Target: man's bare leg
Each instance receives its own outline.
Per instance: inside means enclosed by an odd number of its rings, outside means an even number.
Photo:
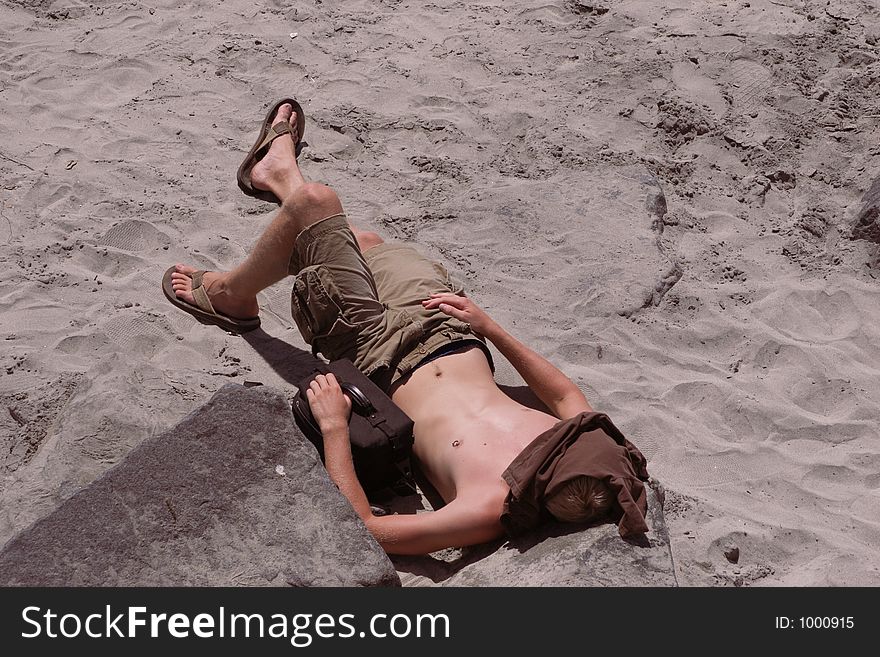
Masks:
[[[297,165],[292,137],[282,136],[274,141],[265,157],[252,170],[252,182],[255,188],[272,191],[282,202],[282,207],[244,262],[230,272],[208,272],[204,275],[203,284],[214,308],[230,317],[245,318],[258,316],[259,310],[256,295],[262,290],[287,276],[289,261],[296,238],[303,229],[320,220],[344,212],[341,203],[333,190],[323,185],[306,181]],[[197,269],[179,263],[172,277],[172,286],[177,296],[189,303],[193,303],[191,274]],[[382,242],[381,237],[376,234],[359,230],[351,226],[361,248],[365,250]],[[274,123],[291,120],[294,134],[296,118],[290,105],[283,105],[279,110]]]

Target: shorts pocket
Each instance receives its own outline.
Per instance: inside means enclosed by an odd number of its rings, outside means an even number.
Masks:
[[[355,349],[356,327],[346,318],[344,300],[333,280],[331,272],[323,264],[303,268],[295,277],[291,299],[291,314],[305,342],[311,345],[313,353],[319,351],[329,358],[338,358]]]

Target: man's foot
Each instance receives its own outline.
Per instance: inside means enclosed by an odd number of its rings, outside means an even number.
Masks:
[[[279,108],[273,121],[273,125],[283,122],[290,122],[291,134],[280,136],[272,142],[267,153],[253,168],[251,172],[251,183],[255,189],[270,191],[283,201],[298,186],[305,182],[300,172],[296,161],[295,146],[293,136],[297,134],[296,117],[290,104],[284,104]]]
[[[223,272],[205,272],[203,279],[203,285],[212,305],[216,311],[233,318],[240,319],[256,318],[259,314],[259,306],[256,297],[249,298],[238,296],[227,286],[227,274]],[[193,284],[191,276],[198,269],[178,263],[172,276],[172,287],[176,296],[190,304],[196,305],[192,292]]]

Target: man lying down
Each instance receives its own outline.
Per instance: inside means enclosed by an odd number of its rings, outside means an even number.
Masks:
[[[246,194],[280,204],[280,209],[247,258],[230,272],[205,272],[179,263],[167,271],[162,285],[170,302],[201,320],[239,333],[259,327],[258,292],[288,276],[293,276],[292,313],[305,341],[328,359],[348,358],[388,392],[394,402],[415,421],[413,453],[422,472],[446,503],[437,512],[375,516],[353,467],[348,431],[351,404],[332,374],[317,377],[306,396],[323,435],[327,472],[384,549],[390,554],[424,554],[448,547],[462,547],[528,531],[551,517],[564,522],[617,521],[621,537],[645,533],[647,468],[643,454],[624,437],[605,414],[594,412],[581,390],[555,366],[510,335],[468,297],[440,263],[428,260],[407,244],[389,242],[350,223],[334,190],[304,179],[296,158],[305,125],[302,109],[294,99],[283,99],[270,109],[257,140],[238,172],[239,185]],[[498,388],[487,340],[508,360],[552,415],[521,405]]]

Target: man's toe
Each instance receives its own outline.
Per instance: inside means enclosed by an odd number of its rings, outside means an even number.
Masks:
[[[176,273],[181,275],[188,276],[192,275],[196,270],[194,267],[178,263],[175,266]],[[172,276],[176,276],[173,273]]]
[[[293,114],[292,107],[288,102],[279,107],[274,120],[273,125],[283,122],[289,122]]]

